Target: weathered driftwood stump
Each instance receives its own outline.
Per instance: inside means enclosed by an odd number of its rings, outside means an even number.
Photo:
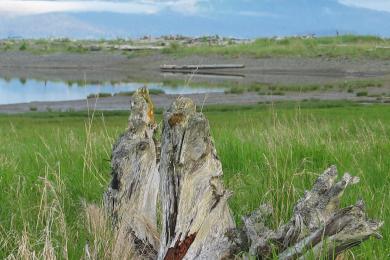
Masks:
[[[291,220],[276,230],[272,230],[266,226],[267,219],[272,216],[272,206],[263,205],[249,216],[243,216],[243,228],[236,228],[227,201],[230,194],[223,186],[221,179],[222,169],[211,136],[208,122],[202,113],[196,112],[195,104],[188,98],[178,98],[164,114],[161,141],[161,154],[159,144],[155,137],[156,125],[153,114],[153,105],[146,89],[142,89],[134,93],[128,130],[122,135],[114,146],[112,157],[112,180],[108,190],[105,194],[105,206],[110,214],[114,227],[123,241],[115,250],[117,256],[128,256],[125,252],[131,250],[134,258],[164,259],[211,259],[234,258],[242,251],[259,258],[297,259],[312,256],[319,258],[334,258],[345,250],[357,245],[372,236],[380,238],[378,231],[382,223],[367,218],[362,200],[347,208],[339,209],[339,199],[348,185],[357,183],[359,179],[346,174],[336,183],[337,171],[335,167],[329,167],[316,181],[311,191],[307,191],[295,206]]]

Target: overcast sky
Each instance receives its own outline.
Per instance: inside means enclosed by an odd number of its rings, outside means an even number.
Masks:
[[[138,37],[144,35],[178,34],[195,35],[216,34],[246,38],[251,37],[306,34],[313,33],[320,35],[333,35],[338,31],[342,33],[369,34],[390,37],[390,0],[159,0],[100,0],[86,0],[82,1],[62,0],[55,1],[41,0],[0,0],[0,38],[17,36],[26,37],[65,37],[86,38],[117,37]]]

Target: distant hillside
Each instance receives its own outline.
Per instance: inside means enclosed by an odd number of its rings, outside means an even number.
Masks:
[[[170,10],[163,10],[153,14],[124,14],[108,12],[58,13],[53,13],[37,15],[13,16],[0,13],[0,38],[6,38],[10,36],[20,36],[28,38],[57,37],[82,38],[100,38],[137,37],[145,35],[157,36],[162,35],[179,34],[193,36],[220,34],[219,35],[246,38],[310,34],[323,35],[336,35],[337,30],[340,34],[350,33],[367,35],[390,36],[390,28],[387,24],[390,20],[390,12],[372,10],[365,8],[360,8],[341,3],[335,0],[320,0],[316,1],[300,0],[260,1],[256,0],[236,1],[199,1],[199,11],[195,13],[187,13]]]
[[[106,29],[102,26],[96,26],[91,23],[81,20],[74,16],[66,14],[45,14],[43,15],[38,15],[15,17],[0,17],[0,38],[12,38],[16,37],[31,38],[64,37],[85,38],[100,38],[110,36]]]

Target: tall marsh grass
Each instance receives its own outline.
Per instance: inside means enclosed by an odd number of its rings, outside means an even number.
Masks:
[[[338,37],[325,37],[311,38],[289,37],[280,39],[268,38],[261,38],[257,39],[253,42],[245,44],[241,44],[214,46],[210,46],[207,44],[179,48],[173,53],[177,55],[223,55],[232,57],[245,56],[260,58],[281,57],[317,57],[340,58],[365,58],[388,59],[390,54],[387,48],[390,46],[390,40],[374,36],[343,35]]]
[[[385,221],[382,241],[369,241],[348,253],[359,259],[386,259],[390,253],[388,245],[390,241],[390,207],[388,203],[390,199],[390,106],[372,105],[323,108],[292,108],[258,107],[221,111],[215,108],[207,112],[218,153],[223,165],[225,185],[235,193],[229,202],[236,220],[240,225],[240,216],[254,210],[259,204],[267,202],[275,206],[275,215],[271,223],[274,227],[289,219],[293,205],[321,172],[331,164],[336,164],[341,172],[347,171],[361,178],[361,183],[348,189],[344,196],[343,205],[350,205],[360,198],[366,202],[368,214]],[[111,231],[109,221],[101,207],[102,195],[109,181],[111,146],[127,124],[127,114],[106,113],[96,113],[87,115],[83,114],[52,118],[50,113],[18,116],[0,116],[0,135],[1,139],[0,154],[0,259],[115,259],[122,257],[130,257],[131,249],[124,256],[117,255],[118,249],[126,242]]]

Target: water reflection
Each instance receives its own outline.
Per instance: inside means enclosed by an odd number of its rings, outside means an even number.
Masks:
[[[84,99],[94,94],[103,93],[107,93],[112,95],[124,92],[129,92],[134,91],[142,86],[146,86],[150,89],[159,90],[167,94],[185,94],[198,93],[223,92],[224,88],[199,86],[187,86],[181,83],[170,81],[155,83],[136,83],[132,82],[128,83],[114,81],[110,82],[82,81],[42,81],[38,80],[21,78],[19,79],[4,79],[0,79],[0,104],[4,104],[25,103],[35,101],[59,101]]]

